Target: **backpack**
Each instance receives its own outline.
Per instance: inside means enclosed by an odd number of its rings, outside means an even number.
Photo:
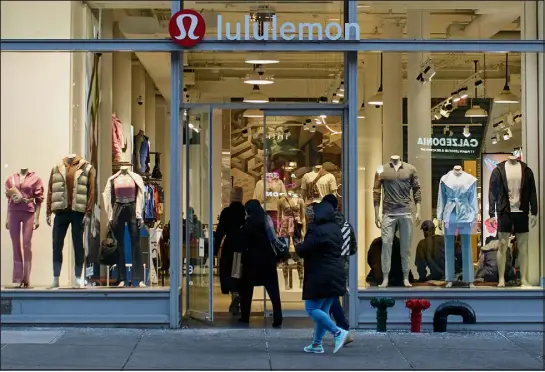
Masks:
[[[346,221],[345,221],[341,228],[342,236],[343,240],[341,252],[341,256],[346,256],[353,255],[357,253],[357,243],[354,231],[351,225]]]

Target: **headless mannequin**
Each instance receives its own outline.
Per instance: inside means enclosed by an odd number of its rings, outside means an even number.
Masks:
[[[39,226],[39,218],[41,209],[41,205],[36,205],[35,207],[34,218],[33,229],[36,230]],[[20,179],[19,183],[22,185],[28,172],[28,168],[21,168],[20,171]],[[17,195],[12,195],[11,200],[15,203],[19,203],[21,202],[21,198]],[[9,231],[9,217],[10,213],[8,208],[6,215],[6,222],[5,226]]]
[[[300,288],[302,288],[303,282],[303,261],[294,253],[293,249],[302,239],[305,228],[305,209],[303,201],[299,197],[299,196],[289,191],[286,197],[281,197],[278,203],[278,232],[279,236],[285,236],[290,237],[290,257],[295,263],[299,278],[299,282]],[[293,286],[292,271],[287,260],[281,264],[285,283],[285,290],[291,290]],[[294,221],[293,222],[294,225],[300,224],[300,229],[298,233],[296,232],[297,226],[293,226],[293,232],[290,232],[288,228],[289,224],[287,223],[282,227],[285,217],[293,217]]]
[[[129,167],[125,166],[121,166],[123,167],[120,167],[120,175],[116,178],[119,178],[121,183],[130,183],[134,182],[132,178],[128,173]],[[143,219],[137,219],[137,226],[139,230],[142,227],[143,223]],[[118,287],[124,287],[126,282],[122,281],[118,283]],[[146,287],[145,283],[142,281],[139,282],[139,287]],[[111,227],[113,222],[111,219],[109,222]],[[117,254],[125,254],[125,252],[120,252]]]
[[[392,155],[390,158],[390,162],[394,167],[396,171],[400,168],[402,164],[400,156],[396,155]],[[375,206],[375,224],[377,228],[382,229],[382,219],[380,213],[379,206]],[[415,216],[416,224],[420,224],[420,204],[416,202],[416,211]],[[384,288],[388,287],[389,281],[387,274],[383,273],[383,282],[379,286],[379,288]],[[412,287],[409,281],[409,272],[404,273],[403,283],[405,287]]]
[[[455,165],[453,169],[456,176],[459,176],[463,174],[463,170],[462,166],[458,165]],[[445,222],[441,220],[438,220],[438,224],[442,226],[443,226],[443,231],[447,231],[445,224]],[[445,287],[447,288],[451,288],[453,286],[453,282],[449,281],[447,283]],[[471,288],[475,288],[474,284],[473,282],[469,282],[469,287]],[[474,221],[473,225],[477,221]],[[454,260],[454,257],[451,258]]]
[[[518,256],[519,266],[521,277],[521,286],[530,286],[528,279],[528,239],[529,233],[515,233],[519,255]],[[497,259],[499,278],[498,287],[505,287],[505,273],[507,254],[507,249],[509,245],[509,241],[511,234],[510,232],[498,232],[498,236],[500,243],[497,255]],[[506,166],[509,164],[515,166],[518,164],[518,160],[516,156],[509,156],[507,162]],[[532,228],[536,226],[537,220],[537,216],[530,215],[530,221],[529,221]],[[494,226],[497,222],[496,217],[494,217],[489,220]]]
[[[72,164],[73,161],[77,155],[75,154],[69,154],[66,156],[68,164]],[[47,225],[51,227],[51,216],[46,216],[46,221]],[[91,216],[85,215],[83,221],[84,226],[89,220]]]

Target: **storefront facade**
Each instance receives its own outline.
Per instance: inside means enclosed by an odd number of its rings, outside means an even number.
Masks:
[[[215,12],[213,19],[192,8],[194,2],[175,1],[151,7],[169,9],[173,17],[167,20],[170,38],[143,36],[136,28],[144,24],[145,13],[130,13],[127,19],[120,18],[112,2],[89,2],[89,6],[73,2],[55,6],[44,2],[14,2],[2,4],[2,103],[2,150],[2,176],[8,191],[27,167],[41,172],[43,192],[34,198],[50,205],[32,213],[41,222],[34,235],[31,282],[36,288],[15,288],[8,283],[22,284],[17,277],[11,224],[2,234],[2,294],[2,324],[34,325],[38,324],[143,325],[176,328],[184,324],[185,316],[219,324],[218,271],[209,269],[209,257],[214,257],[214,233],[222,209],[236,185],[244,188],[243,200],[261,197],[268,212],[269,194],[269,173],[294,180],[293,192],[299,194],[304,173],[331,162],[332,192],[341,198],[342,211],[358,234],[359,252],[350,261],[345,307],[352,328],[373,328],[376,314],[369,304],[372,297],[390,296],[397,301],[388,321],[400,329],[408,325],[406,298],[428,298],[433,308],[450,299],[468,302],[477,312],[479,329],[542,329],[545,243],[543,209],[544,90],[543,3],[526,0],[520,7],[520,38],[494,38],[475,20],[464,28],[479,27],[479,36],[433,38],[426,22],[432,13],[413,6],[405,10],[406,38],[396,17],[382,29],[381,37],[362,37],[361,9],[382,14],[380,6],[345,0],[339,16],[314,25],[310,18],[295,23],[287,16],[266,18],[272,30],[255,21],[265,13],[252,8],[247,16]],[[536,194],[536,222],[527,233],[526,263],[513,265],[527,286],[498,288],[496,283],[470,288],[438,288],[431,284],[382,288],[373,285],[368,248],[382,232],[375,225],[375,210],[385,211],[376,188],[376,171],[395,154],[419,171],[421,202],[413,189],[414,220],[434,220],[438,206],[433,194],[440,193],[440,176],[457,164],[478,180],[480,233],[472,233],[473,263],[479,270],[479,248],[489,223],[487,163],[496,165],[511,156],[515,146],[534,175]],[[324,93],[312,91],[270,98],[238,99],[235,92],[218,99],[217,90],[229,89],[221,78],[207,91],[191,71],[191,58],[214,61],[219,54],[228,53],[259,56],[252,64],[259,89],[267,56],[283,53],[337,54],[322,64],[337,64]],[[109,216],[105,205],[112,202],[104,188],[123,166],[142,175],[145,199],[150,189],[164,192],[152,217],[143,217],[149,228],[139,242],[150,247],[142,256],[143,272],[131,271],[139,262],[131,259],[126,279],[135,279],[137,288],[112,288],[109,282],[119,278],[111,267],[96,265],[89,252],[106,234]],[[75,238],[65,238],[65,270],[55,268],[64,244],[54,236],[62,229],[44,218],[43,214],[55,214],[46,172],[68,154],[80,155],[94,167],[98,190],[92,191],[91,182],[85,186],[93,205],[80,216],[90,215],[97,228],[94,244],[87,233],[84,263]],[[501,110],[501,100],[489,100],[502,92],[503,78],[487,78],[487,58],[496,59],[499,53],[520,59],[519,83],[520,100]],[[452,78],[450,83],[432,85],[430,68],[440,73],[440,64],[432,65],[434,53],[445,55],[444,65],[456,56],[484,55],[484,67],[471,66],[465,78]],[[300,262],[293,260],[287,269],[279,268],[279,280],[287,289],[281,296],[295,316],[303,315],[297,285],[291,282]],[[161,167],[160,177],[150,169],[138,173],[139,160],[132,156],[140,132],[149,144],[148,153]],[[451,106],[464,88],[472,93],[470,104],[489,111],[486,116],[457,116]],[[12,141],[22,127],[24,132],[45,131],[24,153]],[[153,262],[168,222],[170,229],[167,266]],[[409,235],[412,267],[421,235],[420,223],[414,222]],[[296,136],[295,155],[273,154],[289,136]],[[26,106],[20,101],[25,88],[30,90],[35,112],[20,120]],[[256,309],[266,316],[271,304],[255,292]],[[57,13],[64,23],[44,22],[39,12]],[[300,134],[316,132],[317,127],[325,128],[318,144]],[[148,67],[152,58],[162,58],[169,71]],[[121,139],[116,143],[112,112],[121,123]],[[512,138],[515,131],[519,142],[499,147],[492,146]],[[260,160],[246,159],[246,141]],[[500,62],[491,70],[508,70],[511,64]],[[28,154],[32,148],[44,153],[43,160]],[[426,312],[423,323],[430,325],[434,311]],[[19,25],[26,16],[35,28]],[[256,174],[249,171],[249,161],[255,161]],[[486,82],[484,92],[478,92],[479,80]],[[494,15],[474,13],[484,21]],[[476,133],[469,141],[467,135],[474,126]],[[11,212],[7,198],[1,207]],[[289,269],[289,282],[280,279]],[[306,169],[297,174],[297,162]],[[51,244],[55,252],[50,266]],[[46,131],[40,117],[50,126]],[[232,124],[241,120],[246,127]],[[455,128],[464,130],[453,136]]]

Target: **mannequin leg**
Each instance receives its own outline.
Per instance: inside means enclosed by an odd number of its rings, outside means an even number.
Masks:
[[[413,224],[411,216],[403,217],[398,218],[400,229],[400,249],[401,259],[403,274],[403,283],[405,287],[412,287],[409,281],[410,264],[412,233]]]
[[[55,214],[52,231],[53,237],[53,273],[54,279],[53,283],[49,288],[54,288],[59,287],[59,278],[62,266],[63,260],[63,250],[64,242],[70,222],[70,212],[60,212]]]
[[[444,236],[445,240],[445,276],[447,283],[446,287],[451,288],[454,280],[455,270],[455,250],[454,246],[455,240],[455,235],[450,233],[447,228],[446,235]]]
[[[499,278],[498,281],[498,287],[505,287],[505,272],[506,266],[507,250],[509,241],[510,233],[502,232],[498,232],[498,237],[500,241],[499,248],[497,254],[497,261]]]
[[[393,217],[387,216],[383,216],[381,232],[382,242],[381,263],[383,276],[383,280],[379,287],[384,288],[388,286],[388,279],[391,266],[391,260],[392,246],[395,233],[395,229],[397,220]]]
[[[292,289],[289,286],[289,280],[288,282],[289,276],[289,271],[290,271],[289,267],[289,263],[286,261],[282,263],[282,270],[284,279],[285,289],[286,290]]]
[[[138,282],[141,287],[145,285],[143,282],[143,269],[139,230],[137,225],[135,203],[127,205],[126,209],[129,215],[127,220],[127,224],[129,229],[129,233],[131,238],[132,262],[133,277],[132,278],[133,282]]]
[[[15,211],[11,211],[9,215],[9,231],[12,242],[13,250],[13,271],[12,282],[15,284],[21,284],[23,281],[23,259],[21,245],[21,221],[19,215],[20,212]]]
[[[75,278],[76,284],[75,282],[76,287],[80,287],[81,283],[82,272],[84,263],[85,255],[83,244],[83,235],[84,231],[83,224],[84,213],[76,212],[71,212],[71,233],[73,245],[74,253],[74,259],[75,263],[74,272]]]
[[[463,270],[463,276],[464,282],[469,283],[470,287],[473,287],[474,279],[474,271],[472,258],[471,235],[469,234],[462,234],[461,237],[462,250]]]
[[[124,285],[126,278],[126,269],[125,265],[126,263],[124,241],[125,215],[123,206],[119,204],[115,204],[114,206],[112,226],[113,232],[115,237],[117,241],[117,250],[118,254],[117,258],[117,277],[118,285]]]
[[[518,249],[518,260],[521,279],[521,286],[531,286],[528,280],[528,241],[529,233],[517,233],[516,237]]]
[[[33,234],[34,226],[33,228],[34,220],[34,213],[25,213],[22,220],[22,227],[23,249],[23,282],[27,287],[30,282],[30,275],[32,263],[32,256],[31,243]]]

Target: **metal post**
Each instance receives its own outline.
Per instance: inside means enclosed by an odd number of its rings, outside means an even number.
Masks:
[[[213,203],[214,199],[213,186],[213,142],[213,132],[212,128],[213,122],[213,109],[210,104],[208,111],[208,165],[208,192],[210,193],[208,227],[208,264],[209,286],[209,321],[213,322],[214,318],[213,296],[214,284],[214,277],[213,273],[214,253],[213,214]]]
[[[267,168],[268,170],[267,163],[267,139],[266,135],[267,131],[266,121],[267,115],[264,111],[263,122],[263,179],[263,205],[266,214],[266,200],[267,180],[266,175],[267,177]],[[267,301],[266,290],[263,286],[263,304],[264,311],[263,313],[265,319],[267,315]],[[251,307],[250,309],[250,315],[251,313]]]
[[[359,108],[358,99],[358,72],[357,68],[358,58],[358,52],[345,52],[344,63],[345,101],[347,105],[345,112],[343,124],[343,160],[343,168],[344,178],[343,182],[344,186],[343,191],[343,206],[348,220],[353,227],[357,237],[358,219],[358,149],[357,145],[358,137],[358,123],[357,112]],[[358,259],[357,254],[350,257],[349,274],[349,298],[348,311],[349,323],[352,328],[357,327],[358,323]],[[344,0],[344,16],[345,22],[353,23],[357,23],[357,2],[350,0]],[[353,39],[354,35],[346,35]]]
[[[171,97],[170,110],[171,114],[170,125],[170,159],[170,201],[171,233],[170,258],[171,256],[170,275],[169,308],[169,322],[170,328],[178,328],[180,324],[179,287],[179,273],[181,268],[179,266],[179,254],[182,247],[180,233],[180,199],[181,195],[180,188],[181,181],[178,159],[179,155],[180,141],[180,127],[179,123],[180,101],[180,87],[183,82],[183,75],[181,74],[182,64],[182,52],[173,52],[171,55]],[[172,5],[172,14],[178,11],[182,5],[178,2],[173,0]]]

